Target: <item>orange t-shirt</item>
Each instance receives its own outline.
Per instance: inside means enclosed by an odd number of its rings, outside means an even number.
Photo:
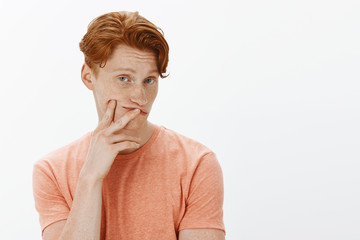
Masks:
[[[110,170],[103,182],[102,193],[102,200],[101,239],[130,239],[134,240],[155,239],[171,240],[177,238],[180,230],[195,228],[211,228],[225,231],[223,220],[223,196],[224,191],[222,171],[215,154],[205,146],[195,141],[162,126],[156,126],[154,133],[144,146],[134,152],[116,157]],[[88,149],[93,132],[89,132],[80,138],[46,155],[34,164],[33,175],[33,190],[36,210],[38,211],[42,231],[52,223],[66,219],[71,209],[79,174],[85,161]]]

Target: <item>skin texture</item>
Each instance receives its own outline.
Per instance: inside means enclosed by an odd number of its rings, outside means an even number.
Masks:
[[[154,130],[154,125],[147,121],[150,112],[158,91],[158,81],[159,75],[156,63],[156,56],[153,52],[141,50],[124,45],[118,45],[110,58],[106,63],[105,67],[98,69],[97,76],[90,67],[84,64],[82,68],[82,80],[88,89],[90,89],[93,93],[99,118],[99,121],[103,118],[107,104],[112,99],[116,100],[116,109],[114,117],[114,123],[122,116],[131,109],[137,108],[141,110],[140,114],[132,120],[122,129],[122,133],[132,136],[141,138],[141,146],[146,143],[151,136]],[[128,150],[120,153],[121,154],[128,153],[132,150]]]
[[[49,240],[58,239],[99,239],[100,235],[102,197],[102,182],[110,169],[116,155],[133,152],[146,143],[153,133],[155,126],[147,121],[153,103],[157,95],[159,74],[156,65],[156,57],[154,53],[140,50],[123,45],[119,45],[114,51],[104,68],[99,68],[97,76],[89,66],[84,64],[81,71],[81,78],[86,87],[93,92],[99,118],[99,123],[93,134],[86,159],[80,174],[72,207],[68,219],[53,223],[44,230],[43,239]],[[222,231],[214,229],[186,229],[179,233],[179,240],[214,240],[223,240],[224,236]]]
[[[60,237],[55,239],[67,240],[84,239],[99,239],[100,235],[102,196],[102,185],[104,177],[106,176],[118,152],[129,149],[139,148],[138,138],[124,134],[120,131],[140,113],[139,109],[128,111],[116,122],[113,121],[116,107],[116,100],[111,100],[107,105],[106,111],[98,125],[98,127],[94,130],[85,162],[80,172],[79,178],[77,183],[75,195],[69,215],[61,232],[56,232],[59,228],[51,226],[46,234],[59,234]]]

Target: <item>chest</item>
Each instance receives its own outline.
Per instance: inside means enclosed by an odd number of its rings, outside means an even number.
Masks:
[[[182,171],[173,167],[161,164],[155,160],[151,163],[139,164],[124,164],[114,165],[104,182],[102,195],[103,199],[103,211],[102,218],[104,231],[106,231],[108,235],[120,226],[124,227],[123,237],[130,237],[130,234],[145,232],[148,236],[151,232],[155,235],[164,234],[176,234],[178,226],[185,212],[185,205],[184,182]]]

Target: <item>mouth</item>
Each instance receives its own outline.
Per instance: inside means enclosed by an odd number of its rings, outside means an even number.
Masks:
[[[145,114],[149,114],[142,109],[138,108],[140,110],[140,114],[147,115]],[[137,108],[132,108],[126,107],[123,106],[124,109],[129,110],[133,110]]]

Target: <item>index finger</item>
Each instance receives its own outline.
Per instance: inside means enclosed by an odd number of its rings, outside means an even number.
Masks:
[[[109,126],[113,120],[115,112],[116,106],[117,101],[112,99],[111,98],[107,105],[105,114],[104,115],[99,124],[99,126],[104,127]]]
[[[111,126],[110,132],[115,132],[123,128],[133,119],[140,113],[140,111],[139,109],[135,109],[127,112],[118,120]]]

